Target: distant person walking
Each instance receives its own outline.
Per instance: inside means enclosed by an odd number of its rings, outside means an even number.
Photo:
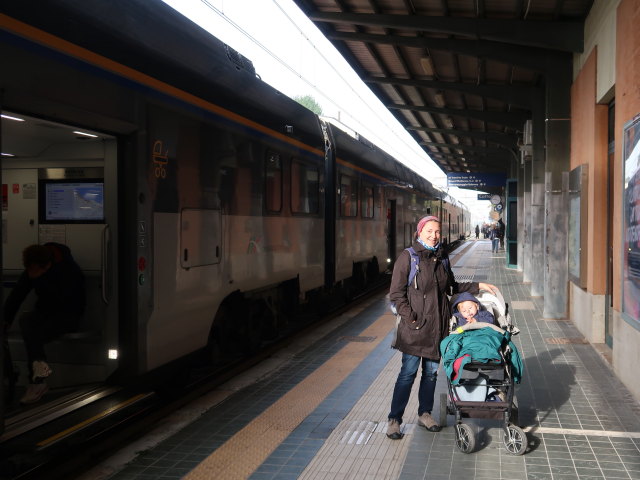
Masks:
[[[492,243],[492,253],[498,253],[499,243],[499,228],[497,224],[494,224],[494,225],[490,227],[489,236],[490,239]]]
[[[475,238],[478,239],[479,239],[479,235],[480,231],[479,225],[476,225],[475,230]]]

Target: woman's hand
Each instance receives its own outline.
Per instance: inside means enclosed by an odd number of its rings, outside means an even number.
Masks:
[[[482,282],[479,282],[479,289],[487,291],[494,295],[496,295],[499,291],[499,290],[495,285]]]

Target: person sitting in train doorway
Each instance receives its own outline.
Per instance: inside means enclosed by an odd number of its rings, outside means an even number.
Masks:
[[[83,272],[73,258],[70,249],[65,245],[51,242],[43,245],[32,245],[25,248],[22,253],[24,270],[5,302],[4,311],[5,333],[9,329],[21,305],[31,290],[34,290],[37,298],[33,310],[22,313],[19,319],[20,327],[27,355],[29,374],[29,384],[24,395],[21,399],[22,404],[36,403],[49,390],[45,380],[53,372],[46,362],[44,345],[62,334],[76,331],[85,308],[85,288]]]
[[[451,314],[449,296],[465,291],[476,295],[481,289],[494,294],[499,290],[493,284],[473,282],[457,282],[452,271],[448,255],[440,243],[441,225],[439,217],[427,216],[419,220],[412,247],[418,258],[414,277],[409,279],[412,269],[412,253],[406,248],[395,261],[391,282],[389,297],[399,316],[396,339],[392,347],[402,352],[402,363],[393,391],[386,434],[391,439],[402,439],[401,427],[404,414],[418,370],[422,369],[418,392],[418,424],[433,432],[441,431],[441,427],[431,415],[434,399],[440,355],[439,344],[448,334],[448,325]]]

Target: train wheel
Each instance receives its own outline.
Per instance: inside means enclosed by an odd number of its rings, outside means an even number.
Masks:
[[[474,450],[475,446],[475,436],[472,428],[468,425],[461,423],[457,423],[455,429],[456,445],[462,453],[470,453]]]
[[[251,354],[257,351],[261,344],[265,330],[266,312],[268,308],[264,302],[260,300],[252,302],[249,310],[249,314],[245,317],[244,324],[242,329],[243,333],[240,342],[242,351],[247,354]]]
[[[373,257],[367,264],[366,271],[366,280],[368,284],[372,284],[378,279],[379,273],[379,265],[377,257]]]
[[[352,280],[354,288],[356,293],[360,293],[364,289],[366,281],[365,264],[362,262],[358,262],[353,264],[352,275]]]

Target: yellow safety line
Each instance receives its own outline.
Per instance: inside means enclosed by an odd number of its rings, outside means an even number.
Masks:
[[[264,461],[289,435],[366,357],[380,342],[394,325],[395,319],[391,314],[385,314],[379,318],[363,332],[361,336],[375,337],[374,342],[350,342],[314,372],[262,413],[256,412],[256,418],[216,450],[185,477],[186,480],[213,479],[220,480],[225,479],[236,480],[249,477]]]
[[[39,447],[44,447],[76,431],[81,429],[99,419],[105,417],[115,411],[125,407],[147,396],[147,394],[139,394],[123,402],[116,405],[65,430],[58,433],[53,436],[41,441],[36,444]]]

